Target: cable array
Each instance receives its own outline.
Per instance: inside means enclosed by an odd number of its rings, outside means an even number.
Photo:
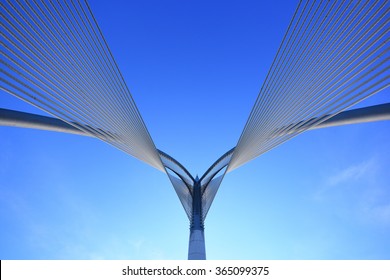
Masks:
[[[300,2],[277,53],[239,140],[228,168],[228,172],[242,165],[308,129],[319,124],[368,97],[384,89],[389,86],[389,39],[390,19],[389,2],[385,0],[363,1],[308,1]]]
[[[3,48],[1,60],[1,88],[6,91],[74,126],[83,131],[98,138],[159,169],[164,171],[159,155],[106,42],[87,3],[79,0],[66,1],[62,0],[28,1],[1,1],[1,44]]]

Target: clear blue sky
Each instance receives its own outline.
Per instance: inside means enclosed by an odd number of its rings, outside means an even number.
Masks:
[[[122,1],[89,1],[94,13],[157,147],[176,158],[194,175],[201,174],[221,155],[236,144],[297,3],[292,1]],[[206,251],[208,259],[390,259],[390,125],[389,121],[333,128],[304,133],[227,175],[224,180],[206,220]],[[189,222],[172,186],[165,174],[98,140],[79,136],[25,129],[0,127],[0,259],[187,259]],[[42,114],[39,110],[1,91],[0,107]],[[359,106],[390,102],[389,89],[363,102]]]

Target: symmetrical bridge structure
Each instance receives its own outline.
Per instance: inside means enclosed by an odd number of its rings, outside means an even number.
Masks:
[[[295,136],[308,130],[355,123],[390,120],[390,104],[383,104],[370,107],[348,110],[355,104],[389,87],[390,75],[389,49],[390,5],[387,0],[357,1],[300,1],[283,39],[246,124],[236,146],[225,153],[200,177],[194,178],[184,166],[166,153],[156,148],[152,139],[87,2],[81,0],[67,1],[16,1],[1,2],[1,30],[2,34],[1,85],[3,92],[7,92],[39,108],[53,116],[48,117],[0,108],[0,125],[24,127],[78,134],[98,138],[167,174],[190,221],[189,259],[206,259],[204,235],[204,223],[212,203],[225,175]]]

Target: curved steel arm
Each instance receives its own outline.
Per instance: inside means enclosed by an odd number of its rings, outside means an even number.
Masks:
[[[55,131],[87,136],[92,136],[87,133],[59,119],[39,115],[0,108],[0,126],[11,126],[37,129]],[[342,112],[313,127],[309,128],[309,130],[343,125],[377,121],[390,120],[390,103],[383,104],[377,105]],[[158,150],[160,156],[168,159],[176,165],[193,181],[195,180],[191,175],[179,162],[160,150]],[[218,159],[205,173],[202,177],[201,181],[208,175],[214,176],[209,174],[216,165],[233,152],[234,148],[232,148]]]
[[[390,120],[390,103],[386,103],[384,104],[376,105],[367,107],[350,110],[342,112],[330,118],[315,126],[309,128],[308,130],[310,130],[337,126],[353,124],[369,122]],[[234,151],[235,147],[224,154],[214,162],[201,178],[200,181],[207,186],[207,185],[211,180],[218,172],[229,164],[229,161],[225,163],[224,160],[230,156]],[[214,169],[219,163],[224,163],[218,169]],[[206,181],[208,182],[203,182],[206,177],[211,179]],[[304,129],[304,127],[300,127],[297,124],[298,128],[295,129]],[[320,118],[326,119],[327,115]],[[288,132],[290,133],[294,132],[294,129]]]
[[[384,104],[376,105],[367,107],[350,110],[342,112],[315,126],[309,129],[314,129],[325,128],[329,127],[361,123],[390,120],[390,103],[386,103]]]
[[[36,129],[53,131],[74,134],[86,136],[92,136],[81,130],[59,119],[40,115],[0,108],[0,126],[8,126],[28,128]]]
[[[157,149],[158,152],[163,160],[163,164],[164,164],[166,168],[168,168],[178,175],[183,181],[185,181],[182,177],[185,173],[188,177],[191,181],[191,185],[193,185],[195,183],[195,179],[193,177],[185,167],[175,159],[161,150]],[[175,168],[173,168],[169,166],[168,167],[164,160],[164,159],[168,160],[173,163]],[[184,172],[184,174],[182,173],[180,171]]]

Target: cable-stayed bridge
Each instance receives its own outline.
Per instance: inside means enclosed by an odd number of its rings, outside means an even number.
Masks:
[[[342,2],[304,1],[299,3],[237,145],[219,158],[200,178],[192,176],[179,162],[155,146],[88,4],[80,1],[64,2],[2,2],[2,43],[3,47],[1,86],[4,91],[12,94],[32,104],[53,115],[55,119],[5,110],[1,111],[1,124],[61,131],[86,135],[98,138],[166,173],[175,189],[190,221],[191,226],[189,259],[205,259],[204,232],[204,222],[212,202],[226,173],[231,171],[306,130],[328,126],[369,121],[388,120],[390,116],[388,104],[357,110],[345,111],[350,107],[389,86],[389,29],[388,5],[387,1]]]

